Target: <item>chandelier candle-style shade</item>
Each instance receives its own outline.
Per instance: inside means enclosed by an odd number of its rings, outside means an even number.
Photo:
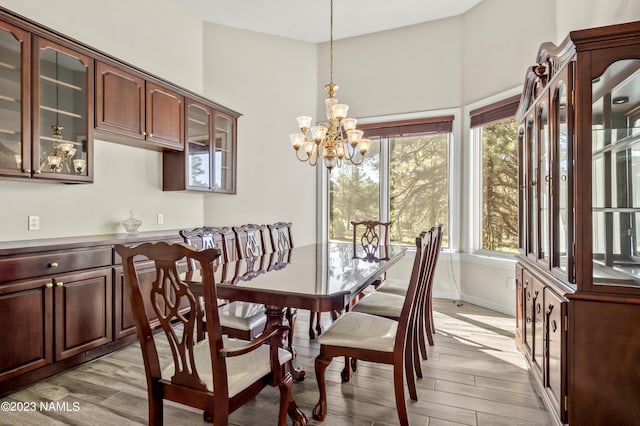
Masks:
[[[361,164],[371,144],[371,140],[363,138],[364,131],[356,129],[357,119],[347,117],[349,106],[345,104],[340,104],[334,95],[339,86],[333,83],[333,0],[331,0],[330,27],[330,83],[325,86],[329,96],[325,101],[326,108],[327,124],[319,124],[311,127],[312,117],[306,116],[301,116],[296,119],[301,133],[294,133],[290,135],[291,143],[296,152],[296,157],[301,161],[305,161],[314,166],[318,163],[318,159],[322,157],[324,164],[330,172],[336,166],[340,167],[345,159],[355,165]],[[304,152],[300,153],[302,147]]]

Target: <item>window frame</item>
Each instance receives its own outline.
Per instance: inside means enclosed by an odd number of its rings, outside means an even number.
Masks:
[[[482,197],[483,189],[482,160],[482,127],[493,122],[501,121],[512,116],[504,116],[504,106],[522,94],[522,88],[518,87],[465,106],[465,128],[468,132],[469,147],[468,152],[469,175],[467,177],[468,193],[468,202],[470,207],[466,222],[469,226],[470,231],[467,236],[466,244],[470,253],[482,256],[512,259],[515,253],[487,250],[482,248]],[[477,126],[472,128],[472,122]],[[478,119],[479,114],[483,116]]]
[[[456,108],[430,111],[363,118],[358,120],[359,125],[365,132],[365,138],[368,132],[364,129],[370,124],[389,123],[452,116],[452,120],[449,144],[448,161],[449,205],[448,217],[449,235],[449,247],[445,250],[455,252],[460,251],[460,215],[456,213],[460,211],[461,206],[462,156],[462,146],[460,134],[460,126],[461,108]],[[329,239],[329,174],[326,168],[317,166],[317,222],[316,241],[326,243]],[[389,208],[389,183],[390,176],[388,167],[381,167],[380,174],[380,183],[381,187],[379,204],[380,208],[380,220],[384,221],[388,220]],[[384,143],[385,149],[381,145],[380,156],[381,164],[388,164],[390,158],[389,143]]]

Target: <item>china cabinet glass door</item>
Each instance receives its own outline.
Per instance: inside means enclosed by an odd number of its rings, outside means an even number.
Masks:
[[[29,111],[30,105],[29,98],[30,75],[29,71],[30,45],[30,36],[27,32],[0,21],[0,174],[7,175],[21,175],[30,173],[30,167]]]
[[[215,139],[213,165],[214,179],[214,189],[219,192],[235,192],[235,147],[234,118],[220,113],[216,113],[215,120]]]
[[[638,285],[640,281],[640,237],[638,230],[640,223],[640,60],[621,60],[610,65],[602,75],[592,81],[592,207],[593,281],[594,285],[602,284],[617,285]]]
[[[539,207],[539,228],[540,245],[539,258],[548,262],[550,253],[550,244],[549,240],[550,232],[550,184],[551,180],[550,165],[550,159],[549,120],[548,108],[546,103],[542,103],[538,110],[537,124],[540,155],[538,169],[540,206]]]
[[[192,103],[188,104],[188,119],[187,148],[187,172],[188,186],[192,189],[210,190],[212,187],[211,170],[212,160],[211,137],[211,114],[209,108]]]
[[[39,39],[37,45],[38,58],[34,73],[37,77],[34,87],[38,100],[37,105],[35,133],[36,142],[34,146],[33,160],[36,175],[48,178],[66,180],[88,180],[90,163],[89,140],[89,102],[88,95],[94,89],[88,85],[91,74],[89,68],[91,62],[89,58],[45,40]]]
[[[527,121],[526,137],[528,141],[528,162],[527,164],[529,201],[527,214],[528,218],[527,224],[528,240],[527,254],[537,258],[538,256],[538,198],[538,148],[534,120],[531,116]]]
[[[553,142],[554,148],[553,193],[555,206],[553,212],[553,266],[573,283],[574,279],[569,273],[572,264],[570,257],[573,236],[572,209],[570,179],[569,173],[571,162],[571,146],[569,138],[569,119],[572,113],[569,97],[570,90],[568,86],[569,82],[568,75],[566,71],[560,77],[552,92]]]

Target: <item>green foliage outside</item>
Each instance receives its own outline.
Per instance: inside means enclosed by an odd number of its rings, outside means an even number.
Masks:
[[[445,224],[444,246],[448,245],[447,227],[449,210],[448,195],[448,156],[449,134],[437,134],[392,138],[388,140],[390,153],[390,207],[389,216],[392,223],[390,237],[393,242],[412,244],[419,233],[438,223]],[[362,166],[344,166],[333,171],[330,178],[330,239],[351,240],[353,236],[350,221],[377,220],[379,216],[380,144],[375,141]],[[383,147],[388,143],[384,140]]]
[[[517,145],[518,123],[515,119],[511,119],[493,124],[487,125],[482,128],[482,177],[483,181],[482,202],[482,249],[487,250],[505,252],[517,252],[518,246],[518,170]]]

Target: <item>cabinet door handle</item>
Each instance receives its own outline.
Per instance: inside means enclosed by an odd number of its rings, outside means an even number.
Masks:
[[[31,170],[29,169],[24,169],[23,172],[26,173],[31,173]]]
[[[151,139],[153,137],[153,133],[150,133],[149,136]]]
[[[34,173],[37,174],[41,174],[42,172],[40,168],[38,169],[36,169]]]
[[[53,283],[51,282],[47,283],[45,285],[46,288],[53,288]]]
[[[64,283],[62,282],[56,282],[56,286],[59,287],[63,287],[64,285]]]
[[[554,332],[555,333],[558,327],[557,325],[557,321],[555,320],[554,319],[551,323],[552,332]]]
[[[147,136],[147,132],[145,131],[141,133],[143,134],[142,135],[146,137]]]
[[[56,262],[53,262],[49,264],[49,267],[52,268],[56,268],[60,265]]]

